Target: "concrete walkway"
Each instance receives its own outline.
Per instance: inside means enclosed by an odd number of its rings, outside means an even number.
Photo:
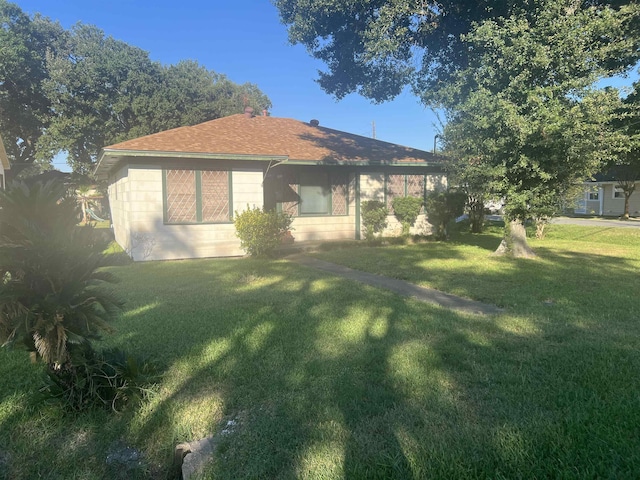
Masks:
[[[490,315],[504,312],[499,307],[463,298],[436,290],[420,286],[401,280],[351,269],[347,267],[320,260],[300,254],[294,254],[286,258],[302,265],[313,268],[379,288],[386,289],[403,296],[409,297],[424,302],[433,304],[453,310],[483,315]]]

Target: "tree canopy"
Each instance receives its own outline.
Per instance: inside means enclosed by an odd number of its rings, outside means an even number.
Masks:
[[[637,3],[630,0],[534,0],[526,2],[515,0],[359,0],[337,2],[333,0],[274,0],[282,21],[288,26],[289,38],[292,43],[304,45],[312,56],[324,62],[328,70],[319,73],[319,83],[324,90],[338,98],[354,92],[378,102],[388,100],[400,93],[405,86],[410,86],[426,105],[439,106],[441,88],[454,82],[459,71],[467,67],[477,53],[469,48],[465,36],[487,21],[496,22],[513,17],[519,18],[524,22],[534,22],[543,11],[552,9],[561,16],[569,12],[582,14],[587,17],[602,16],[614,16],[620,20],[614,29],[600,31],[589,39],[578,39],[576,49],[590,41],[609,46],[604,63],[609,71],[621,71],[638,60],[640,20]]]
[[[526,218],[549,215],[557,203],[578,183],[596,172],[624,141],[612,122],[620,107],[620,96],[616,90],[597,90],[592,87],[597,80],[628,71],[640,58],[640,7],[633,1],[575,0],[490,1],[452,0],[437,1],[381,0],[357,0],[346,2],[327,0],[275,0],[292,42],[304,44],[313,56],[324,61],[328,69],[319,75],[320,87],[339,98],[355,91],[375,101],[387,101],[408,86],[425,106],[444,109],[447,121],[443,131],[446,149],[459,159],[457,173],[468,185],[484,183],[498,196],[505,197],[507,217],[516,223],[511,230],[519,229]]]
[[[16,5],[0,0],[0,128],[7,152],[12,164],[12,174],[19,173],[35,163],[37,159],[37,144],[44,130],[48,127],[52,113],[50,101],[43,89],[43,83],[48,77],[46,58],[47,49],[53,49],[64,30],[60,25],[38,15],[31,19]]]
[[[492,185],[497,195],[506,198],[509,217],[522,221],[531,215],[536,207],[548,209],[550,202],[557,202],[577,181],[587,178],[600,168],[621,140],[611,121],[621,104],[617,89],[597,90],[590,86],[603,72],[608,72],[607,53],[618,48],[604,43],[596,45],[594,38],[600,38],[601,32],[614,30],[620,24],[611,11],[594,18],[592,11],[570,12],[550,8],[540,12],[534,22],[521,16],[497,21],[486,21],[464,37],[465,42],[474,54],[467,67],[458,71],[454,82],[440,89],[442,102],[447,108],[447,124],[443,132],[446,144],[462,162],[475,166],[484,165],[494,178]]]
[[[150,59],[148,52],[107,35],[97,27],[80,23],[65,31],[60,25],[38,15],[31,18],[16,5],[0,0],[0,127],[15,174],[27,166],[39,164],[46,169],[57,152],[66,152],[70,164],[77,173],[89,174],[101,148],[110,144],[180,126],[194,124],[243,111],[246,105],[259,111],[272,107],[269,98],[254,84],[235,84],[224,75],[209,70],[194,61],[182,61],[175,65],[163,65]]]

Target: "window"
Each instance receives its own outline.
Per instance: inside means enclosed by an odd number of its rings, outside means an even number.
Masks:
[[[386,185],[386,199],[387,207],[392,214],[393,212],[392,204],[394,198],[399,197],[414,196],[412,197],[424,198],[425,190],[425,175],[397,174],[388,174],[385,179]]]
[[[588,200],[599,200],[599,193],[597,192],[589,192],[588,195]]]
[[[284,188],[278,201],[282,210],[294,216],[315,215],[348,215],[348,173],[312,172],[306,171],[298,174],[290,173],[283,178]]]
[[[300,205],[299,209],[301,215],[316,214],[329,214],[330,202],[331,204],[329,175],[326,173],[301,173],[299,179],[300,187],[299,191],[300,201]]]
[[[227,222],[231,221],[231,212],[230,187],[231,175],[229,171],[209,170],[188,170],[166,169],[164,175],[165,223],[175,224],[194,223],[204,223]]]
[[[618,199],[623,199],[625,198],[623,189],[615,186],[613,188],[613,198]]]

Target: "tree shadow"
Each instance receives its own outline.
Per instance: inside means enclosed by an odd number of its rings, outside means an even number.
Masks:
[[[158,465],[156,478],[167,474],[174,444],[217,433],[220,441],[205,476],[212,478],[516,478],[526,471],[533,477],[630,474],[638,467],[638,438],[632,434],[640,426],[637,369],[638,328],[625,319],[608,321],[612,333],[594,330],[594,323],[580,321],[565,306],[519,310],[524,291],[506,314],[494,317],[462,315],[284,261],[257,261],[244,259],[159,262],[120,267],[121,293],[129,298],[128,311],[117,326],[120,332],[107,343],[158,356],[166,375],[157,394],[115,427],[86,425],[92,436],[125,437]],[[606,259],[558,253],[549,262],[562,263],[556,270],[542,262],[535,281],[554,282],[554,270],[562,276],[601,269]],[[517,264],[501,281],[516,288],[526,269]],[[621,259],[614,265],[624,281],[631,278],[633,266]],[[498,282],[498,275],[484,274],[479,282]],[[33,450],[34,458],[48,446],[37,444]],[[88,450],[89,465],[100,457]],[[556,305],[571,299],[557,296]],[[617,333],[626,326],[626,339]],[[83,425],[75,423],[71,429],[77,432]]]

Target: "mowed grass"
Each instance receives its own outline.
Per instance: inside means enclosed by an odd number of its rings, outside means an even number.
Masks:
[[[164,374],[153,396],[137,408],[116,417],[102,412],[73,416],[33,402],[41,372],[23,352],[0,350],[0,478],[20,479],[167,478],[175,444],[218,433],[218,449],[204,476],[208,478],[636,478],[640,469],[640,281],[640,230],[553,226],[545,240],[532,242],[540,258],[524,261],[489,256],[500,240],[498,232],[476,235],[461,234],[452,242],[370,248],[363,246],[321,253],[322,258],[361,269],[392,276],[505,307],[505,313],[491,318],[459,314],[298,266],[285,260],[224,259],[130,264],[111,269],[123,280],[115,289],[127,302],[126,310],[115,326],[118,331],[103,342],[155,358]],[[109,453],[122,444],[134,447],[145,454],[139,468],[129,473],[104,461]]]

